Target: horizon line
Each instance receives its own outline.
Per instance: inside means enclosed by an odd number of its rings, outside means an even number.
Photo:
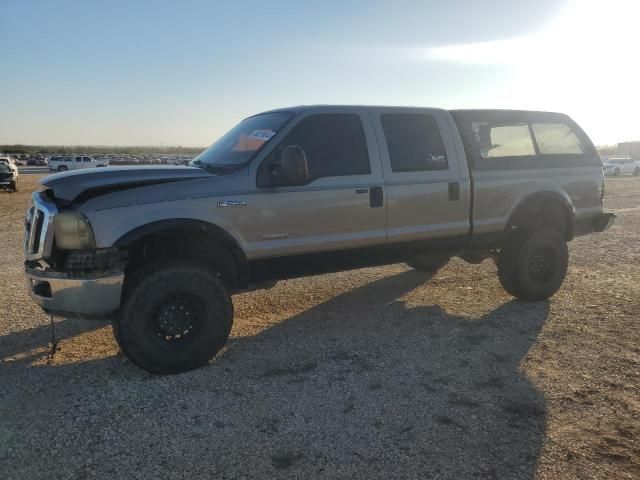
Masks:
[[[61,147],[65,148],[76,147],[109,148],[200,148],[204,149],[209,146],[191,145],[140,145],[98,144],[33,144],[17,143],[15,144],[0,144],[0,148],[10,147],[14,148],[19,147],[44,147],[48,148],[55,147]]]

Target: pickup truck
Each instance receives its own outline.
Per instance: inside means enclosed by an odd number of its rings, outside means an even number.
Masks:
[[[14,183],[18,181],[19,177],[19,171],[18,166],[16,162],[13,158],[9,157],[0,156],[0,164],[3,164],[7,166],[12,173],[13,175],[13,179]]]
[[[471,264],[494,258],[501,284],[509,294],[525,301],[547,300],[560,288],[568,267],[567,243],[576,236],[606,230],[615,217],[603,211],[604,179],[601,159],[584,131],[566,115],[546,112],[349,106],[306,106],[269,111],[245,119],[191,161],[190,166],[128,167],[60,173],[42,179],[43,190],[33,194],[27,215],[25,239],[26,271],[30,295],[48,314],[89,318],[111,318],[118,347],[139,367],[155,373],[178,373],[206,364],[224,345],[232,327],[232,294],[252,288],[268,287],[279,279],[401,262],[425,273],[425,281],[456,255]]]
[[[17,192],[17,178],[15,172],[10,168],[8,164],[0,162],[0,189],[5,191],[12,192]]]
[[[93,157],[78,155],[79,156],[74,155],[70,156],[53,156],[49,159],[48,164],[49,170],[52,171],[64,172],[64,171],[98,167],[104,167],[108,166],[108,161],[94,159]]]

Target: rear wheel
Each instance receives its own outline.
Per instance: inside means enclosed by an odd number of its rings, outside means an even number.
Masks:
[[[613,173],[614,176],[619,176],[620,174],[620,168],[616,167]]]
[[[58,169],[59,172],[67,171],[68,170],[67,166],[63,165],[61,166],[59,166]]]
[[[152,268],[146,268],[136,272],[128,283],[122,308],[118,313],[114,326],[114,336],[124,354],[136,365],[152,373],[167,374],[184,372],[206,364],[224,346],[231,330],[233,311],[231,297],[216,272],[194,265],[171,264]]]
[[[17,183],[15,181],[10,183],[9,188],[10,191],[15,192],[18,190],[17,185]]]
[[[530,301],[546,300],[555,294],[562,284],[568,268],[568,249],[566,241],[562,233],[555,229],[548,227],[543,227],[534,230],[518,229],[514,231],[500,253],[497,262],[499,280],[505,290],[510,294],[520,299]]]
[[[640,167],[636,167],[633,172],[633,176],[640,176]]]

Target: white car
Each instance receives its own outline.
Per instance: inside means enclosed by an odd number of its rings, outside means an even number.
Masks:
[[[627,158],[611,158],[603,161],[603,170],[606,175],[612,175],[616,176],[624,174],[631,174],[635,176],[640,175],[640,161]]]
[[[19,172],[18,167],[14,159],[10,157],[0,157],[0,163],[6,164],[11,170],[14,174],[14,175],[16,182],[19,178]]]
[[[49,170],[61,172],[71,170],[99,167],[106,167],[109,165],[108,160],[97,160],[88,156],[52,156],[48,161]]]

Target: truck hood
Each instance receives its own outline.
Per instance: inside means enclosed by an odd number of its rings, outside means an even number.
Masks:
[[[91,192],[97,195],[150,185],[210,177],[215,175],[197,167],[165,166],[150,167],[142,166],[140,167],[108,167],[59,173],[45,177],[40,182],[43,186],[51,190],[56,198],[66,201],[71,202],[85,192]]]

